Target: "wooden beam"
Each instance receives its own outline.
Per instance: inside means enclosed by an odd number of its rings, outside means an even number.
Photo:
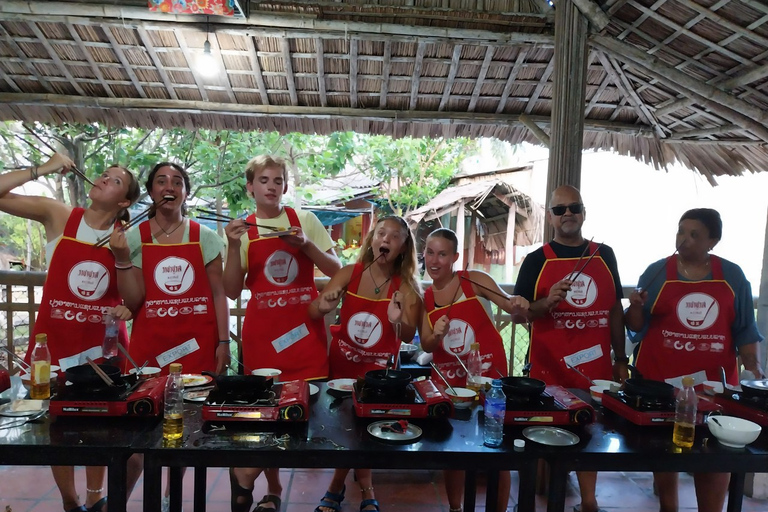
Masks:
[[[379,105],[382,109],[386,107],[388,92],[388,88],[391,71],[391,41],[388,40],[384,42],[384,48],[382,66],[381,78],[380,101]]]
[[[286,37],[281,40],[281,48],[288,90],[292,106],[298,106],[298,99],[295,85],[295,81],[290,52],[290,42]]]
[[[548,148],[550,147],[550,138],[548,134],[543,130],[525,114],[521,114],[519,117],[520,122],[530,130],[533,134],[542,144]]]
[[[598,31],[602,31],[610,22],[609,18],[601,8],[596,3],[591,0],[571,0],[577,8],[589,21]]]
[[[662,139],[660,142],[667,144],[675,144],[698,145],[706,146],[710,145],[717,146],[764,146],[768,145],[765,141],[758,141],[750,139],[733,139],[711,140],[692,140],[670,139]]]
[[[112,33],[110,27],[104,26],[103,31],[108,39],[117,58],[123,66],[124,71],[128,76],[137,92],[142,98],[148,98],[138,78],[124,54],[120,45]]]
[[[744,129],[739,126],[733,125],[727,125],[725,126],[721,126],[710,128],[687,130],[689,131],[673,132],[669,137],[669,139],[681,139],[719,135],[727,133],[741,132]]]
[[[358,46],[356,38],[351,38],[349,44],[350,44],[349,73],[350,106],[354,108],[358,107],[358,86],[357,82],[358,66]]]
[[[514,246],[516,231],[516,217],[517,207],[514,202],[509,208],[508,213],[507,228],[505,236],[505,283],[511,283],[515,280],[513,278],[514,270]]]
[[[205,89],[205,84],[196,67],[196,63],[192,57],[183,33],[180,29],[176,29],[173,31],[178,43],[188,65],[189,69],[193,76],[202,100],[207,102],[209,98]]]
[[[426,43],[419,41],[416,54],[414,61],[414,68],[412,76],[411,90],[411,94],[409,106],[409,110],[415,110],[417,105],[417,100],[422,67],[424,55],[426,48]]]
[[[0,78],[1,78],[6,81],[11,88],[12,89],[16,92],[18,93],[22,93],[22,91],[9,75],[5,73],[5,72],[1,67],[0,69]]]
[[[159,99],[86,97],[69,95],[13,93],[0,93],[0,103],[41,107],[119,109],[130,109],[169,112],[206,113],[234,116],[256,116],[289,117],[303,116],[324,119],[343,117],[354,119],[366,119],[387,122],[413,122],[443,124],[460,123],[482,125],[495,125],[522,126],[517,115],[509,115],[488,113],[407,111],[400,111],[381,109],[358,109],[335,107],[329,108],[302,106],[286,106],[239,104],[235,106],[228,103]],[[591,131],[617,133],[634,136],[654,137],[652,128],[634,124],[610,122],[597,120],[585,120],[585,128]],[[549,126],[551,122],[548,117],[538,116],[529,116],[538,125]]]
[[[324,53],[323,42],[321,38],[315,38],[314,40],[316,57],[318,89],[320,100],[321,107],[327,107],[327,103],[324,62]]]
[[[556,59],[552,58],[547,66],[544,71],[535,89],[531,96],[531,98],[526,106],[525,111],[526,114],[530,114],[532,111],[538,99],[554,69],[554,63]]]
[[[116,97],[116,96],[102,74],[100,68],[93,59],[90,51],[88,51],[73,24],[69,23],[65,23],[70,35],[77,44],[86,61],[87,61],[92,71],[109,97]]]
[[[216,33],[210,33],[209,37],[209,41],[211,44],[211,51],[213,56],[219,64],[222,73],[218,74],[217,76],[219,83],[223,83],[229,99],[233,103],[237,103],[237,99],[232,88],[226,66],[224,62],[220,47]]]
[[[140,26],[141,27],[137,27],[137,32],[155,68],[160,76],[163,83],[171,99],[178,99],[175,89],[169,78],[167,73],[155,50],[150,37],[145,28]]]
[[[503,112],[510,94],[512,86],[515,82],[518,75],[523,66],[524,62],[529,50],[528,46],[520,49],[516,58],[514,65],[510,70],[510,73],[507,79],[495,113],[499,114]]]
[[[67,67],[61,60],[56,51],[48,41],[46,37],[39,28],[35,22],[28,22],[27,25],[35,35],[36,37],[46,50],[52,61],[69,83],[80,95],[87,95],[84,91]]]
[[[468,108],[469,113],[474,111],[484,83],[489,68],[492,62],[496,47],[491,45],[489,45],[486,49],[485,57],[482,65],[479,71],[478,75]]]
[[[265,83],[263,77],[262,71],[257,54],[255,45],[254,36],[248,36],[247,39],[252,69],[259,91],[261,97],[262,105],[268,105],[270,104]]]
[[[454,46],[451,60],[448,75],[446,79],[440,103],[438,107],[438,111],[443,111],[447,105],[450,98],[455,79],[460,62],[460,58],[463,46],[460,43]]]
[[[26,54],[18,45],[2,25],[0,23],[0,34],[2,34],[8,47],[12,49],[17,56],[22,59],[22,62],[27,70],[38,82],[44,89],[50,93],[54,92],[53,90],[48,82],[43,76],[39,74],[33,65],[24,59],[29,58]]]

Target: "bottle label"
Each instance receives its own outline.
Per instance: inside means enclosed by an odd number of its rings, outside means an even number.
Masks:
[[[50,381],[50,363],[47,361],[33,361],[32,376],[34,384],[48,384]]]

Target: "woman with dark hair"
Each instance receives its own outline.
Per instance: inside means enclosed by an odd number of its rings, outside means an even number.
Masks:
[[[421,289],[416,277],[417,260],[413,238],[405,221],[396,215],[380,218],[365,238],[357,263],[343,267],[326,286],[321,295],[309,305],[310,318],[321,318],[335,310],[343,297],[339,325],[331,326],[330,369],[331,378],[355,378],[369,371],[387,368],[389,359],[398,355],[401,341],[411,342],[415,334],[421,311]],[[331,484],[314,512],[339,512],[346,490],[345,479],[350,469],[336,469]],[[362,497],[360,512],[379,511],[379,502],[375,499],[371,469],[356,469],[355,473]],[[398,323],[401,330],[398,338],[396,330]]]
[[[104,317],[120,304],[121,256],[119,247],[124,238],[118,222],[128,219],[127,208],[139,197],[140,187],[132,173],[125,168],[115,165],[108,167],[95,182],[88,195],[92,203],[86,208],[74,208],[60,201],[46,197],[21,195],[10,192],[15,188],[46,175],[69,171],[74,165],[72,159],[57,153],[44,164],[24,170],[14,170],[0,175],[0,211],[39,222],[45,227],[47,239],[45,253],[48,269],[41,302],[25,359],[30,360],[37,333],[46,333],[53,364],[59,364],[61,371],[86,362],[85,357],[96,359],[102,356],[101,345],[105,332]],[[76,491],[73,466],[53,466],[53,475],[61,494],[64,510],[75,512],[102,510],[108,500],[102,496],[105,467],[86,466],[86,498],[83,505]],[[127,333],[124,324],[119,332],[119,340],[127,345]],[[96,246],[97,241],[109,237],[110,246]],[[63,307],[52,307],[52,303],[67,304]]]
[[[639,279],[638,290],[630,294],[630,306],[625,315],[626,325],[641,341],[635,364],[644,378],[663,381],[679,386],[683,376],[692,375],[697,386],[705,380],[720,380],[720,369],[724,367],[729,384],[738,384],[737,355],[746,369],[759,378],[763,376],[758,354],[758,344],[763,338],[756,328],[751,287],[738,265],[709,253],[722,237],[722,222],[717,211],[705,207],[686,211],[679,221],[676,239],[677,254],[651,264]],[[722,511],[729,480],[728,473],[695,473],[694,478],[699,511],[708,512]],[[677,473],[654,473],[660,500],[661,512],[672,512],[678,509]]]
[[[424,312],[420,326],[421,346],[425,351],[433,353],[435,365],[453,386],[465,386],[468,376],[464,370],[472,344],[478,343],[481,356],[483,374],[494,377],[507,375],[507,361],[502,339],[486,309],[478,299],[483,298],[492,302],[512,316],[526,317],[529,304],[525,298],[506,294],[486,272],[474,270],[456,272],[453,267],[458,258],[458,239],[451,229],[441,228],[432,232],[427,238],[424,256],[426,271],[434,282],[424,293]],[[451,512],[461,512],[464,487],[464,471],[445,470],[445,486]],[[511,481],[510,472],[501,472],[500,477],[498,502],[500,511],[507,510]],[[439,383],[438,377],[433,370],[433,379]]]

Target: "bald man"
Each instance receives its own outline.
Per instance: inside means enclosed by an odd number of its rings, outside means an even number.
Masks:
[[[529,359],[531,364],[530,376],[542,380],[548,384],[572,388],[588,389],[591,382],[568,367],[574,367],[591,379],[613,379],[623,381],[628,376],[624,337],[624,324],[621,300],[623,295],[615,256],[611,248],[584,239],[581,232],[586,213],[579,190],[571,186],[562,186],[553,191],[548,212],[548,219],[555,232],[554,240],[528,255],[521,266],[514,293],[530,300],[532,325]],[[577,472],[582,502],[573,509],[578,512],[595,512],[599,510],[595,494],[597,472]]]

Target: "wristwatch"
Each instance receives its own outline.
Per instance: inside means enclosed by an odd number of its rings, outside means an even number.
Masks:
[[[630,359],[629,356],[625,356],[621,357],[614,357],[614,362],[617,363],[621,363],[628,364]]]

